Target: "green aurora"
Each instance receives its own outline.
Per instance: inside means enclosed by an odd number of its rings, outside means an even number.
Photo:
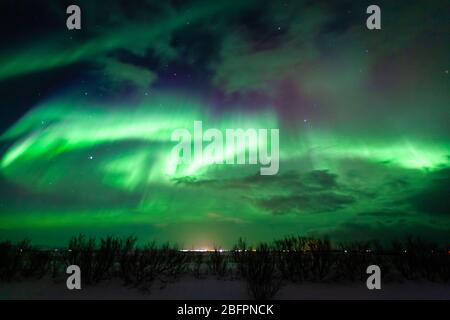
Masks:
[[[365,4],[336,6],[298,1],[283,4],[226,1],[196,2],[181,6],[149,3],[153,12],[132,6],[133,19],[113,5],[107,19],[100,17],[107,9],[85,2],[84,30],[78,34],[64,30],[45,29],[40,38],[15,44],[0,54],[0,80],[3,86],[2,116],[13,110],[15,98],[43,89],[38,76],[62,72],[57,89],[27,101],[27,107],[11,121],[4,120],[0,140],[0,237],[16,240],[27,237],[42,245],[62,245],[73,234],[82,233],[99,236],[136,234],[142,241],[156,240],[176,242],[186,248],[229,246],[241,235],[254,243],[292,234],[327,235],[337,242],[376,238],[385,241],[411,234],[443,242],[450,241],[450,209],[449,205],[450,169],[448,32],[444,33],[443,2],[431,5],[383,2],[383,30],[373,33],[365,29]],[[175,144],[170,138],[174,129],[191,128],[197,119],[209,128],[280,128],[280,172],[273,176],[259,176],[259,165],[177,164],[170,153]],[[57,21],[64,21],[65,15],[52,15],[63,8],[49,3],[44,11]],[[6,90],[19,81],[28,82],[25,89]],[[243,23],[249,16],[253,17],[254,23]]]

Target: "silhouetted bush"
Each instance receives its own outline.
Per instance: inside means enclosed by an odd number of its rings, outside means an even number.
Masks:
[[[207,261],[208,268],[211,273],[220,277],[223,277],[227,275],[228,271],[228,263],[227,258],[225,254],[220,252],[219,250],[215,249],[213,252],[209,253],[209,258]]]
[[[238,243],[234,246],[233,251],[233,258],[237,268],[237,272],[239,276],[244,276],[245,272],[245,266],[246,260],[245,262],[246,255],[246,251],[249,250],[249,249],[245,240],[241,238],[239,238]]]
[[[352,281],[358,280],[362,281],[366,277],[366,273],[367,267],[371,264],[369,256],[370,248],[370,242],[353,242],[346,244],[340,244],[339,246],[341,253],[337,256],[336,267],[336,271],[338,278],[351,280]]]
[[[63,255],[66,267],[70,265],[75,265],[79,266],[82,271],[82,279],[83,283],[88,284],[92,284],[94,281],[95,255],[96,245],[96,241],[94,237],[88,238],[81,234],[80,235],[72,237],[69,241],[68,249]]]
[[[387,251],[376,241],[363,241],[359,242],[355,242],[339,245],[339,252],[336,256],[336,275],[338,279],[342,279],[354,281],[356,280],[361,281],[368,277],[366,271],[368,266],[373,265],[379,266],[381,270],[381,275],[383,279],[386,279],[393,269],[392,259],[400,254],[399,252],[391,252]]]
[[[246,280],[249,292],[256,300],[265,300],[273,298],[274,296],[280,289],[282,284],[282,277],[276,266],[276,256],[273,249],[272,249],[266,244],[261,244],[254,250],[247,250],[245,242],[241,240],[238,245],[241,249],[235,250],[235,256],[239,265],[241,273],[245,280]]]
[[[306,252],[308,239],[303,237],[287,237],[280,240],[275,240],[274,243],[275,249],[278,255],[277,264],[278,268],[282,274],[283,278],[294,282],[303,281],[307,278],[309,270],[309,258]]]
[[[311,257],[310,272],[312,280],[323,280],[330,274],[331,270],[334,265],[335,261],[335,256],[332,252],[331,242],[328,238],[318,239],[310,238],[307,243],[309,251]]]
[[[196,252],[191,255],[190,256],[191,266],[191,270],[194,276],[199,279],[202,278],[203,274],[203,253],[199,252]]]
[[[135,266],[137,262],[137,255],[135,251],[135,246],[137,241],[137,237],[129,236],[124,242],[122,247],[120,251],[119,259],[120,269],[120,276],[124,281],[126,285],[131,284],[133,281],[134,277],[133,273],[135,272]]]
[[[441,253],[441,251],[437,253],[439,261],[438,263],[439,267],[439,269],[440,279],[445,282],[450,282],[450,247],[446,247]]]
[[[394,265],[401,273],[403,277],[409,280],[419,279],[420,278],[432,281],[448,281],[448,270],[449,256],[445,250],[440,249],[437,244],[425,241],[423,239],[419,238],[408,237],[404,242],[396,241],[392,243],[393,250],[400,253],[399,255],[393,255],[392,260]]]
[[[124,244],[122,240],[114,237],[109,236],[100,240],[100,247],[96,250],[95,255],[93,270],[93,282],[97,282],[111,277],[111,273],[115,262],[119,256],[122,251],[122,248]],[[128,241],[127,239],[125,243]]]
[[[327,238],[287,237],[283,239],[274,241],[276,251],[278,256],[277,265],[283,276],[283,278],[294,282],[307,280],[314,281],[319,281],[323,280],[330,274],[335,262],[335,257],[332,251],[331,243]]]
[[[22,249],[23,259],[21,270],[21,275],[27,278],[32,277],[40,279],[41,278],[48,273],[50,267],[51,259],[51,253],[48,251],[44,251],[34,247],[29,246],[28,248]]]
[[[149,291],[154,281],[158,280],[165,284],[169,280],[177,278],[182,273],[186,270],[188,260],[186,255],[179,251],[176,247],[172,247],[168,244],[164,245],[159,249],[153,241],[142,249],[136,249],[133,254],[127,262],[127,273],[126,278],[137,287],[138,287],[144,291]]]
[[[30,242],[27,240],[23,240],[23,241],[15,245],[9,241],[1,242],[0,245],[0,279],[3,280],[10,281],[20,274],[24,261],[24,250],[28,250],[30,246]]]

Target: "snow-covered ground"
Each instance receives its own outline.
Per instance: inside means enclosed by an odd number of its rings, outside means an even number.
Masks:
[[[212,277],[201,279],[186,276],[165,286],[155,283],[150,293],[144,293],[135,288],[124,287],[121,280],[116,279],[102,282],[94,286],[85,286],[80,290],[68,290],[64,280],[56,282],[50,279],[29,280],[7,283],[0,283],[0,299],[178,299],[182,300],[197,299],[249,299],[245,282],[241,280],[225,280]],[[368,290],[364,282],[356,283],[303,283],[299,284],[285,283],[274,299],[443,299],[450,300],[450,285],[427,282],[382,283],[382,290]]]

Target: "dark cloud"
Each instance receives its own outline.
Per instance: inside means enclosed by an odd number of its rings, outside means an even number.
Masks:
[[[176,184],[181,184],[193,186],[199,186],[212,185],[224,187],[243,188],[266,187],[280,187],[282,186],[288,190],[298,189],[313,190],[325,190],[332,189],[337,187],[337,175],[329,172],[328,170],[315,170],[304,173],[292,170],[287,171],[287,172],[276,175],[264,176],[258,173],[255,174],[237,178],[223,179],[202,179],[187,176],[173,179]]]
[[[394,223],[378,222],[359,222],[349,221],[341,224],[333,230],[330,230],[328,233],[331,239],[338,239],[342,242],[349,243],[354,242],[356,238],[360,241],[376,240],[388,245],[394,240],[403,239],[410,236],[419,237],[426,239],[429,241],[435,241],[447,245],[450,239],[448,235],[448,230],[445,226],[435,225],[422,225],[419,229],[416,224],[411,223],[407,220],[395,221]]]
[[[423,190],[412,196],[410,200],[414,208],[421,212],[432,215],[446,215],[450,216],[450,167],[433,173],[432,174],[433,179],[430,185]]]
[[[257,201],[257,204],[261,207],[271,212],[276,215],[282,214],[295,213],[299,214],[308,213],[319,213],[335,211],[343,208],[355,202],[353,197],[330,192],[316,192],[318,193],[313,193],[298,195],[282,196],[278,196],[267,199]]]
[[[378,218],[382,219],[393,218],[399,218],[407,216],[411,216],[413,214],[406,212],[387,208],[384,210],[380,210],[364,212],[358,214],[358,216],[363,217]]]
[[[199,179],[195,177],[189,176],[183,176],[185,177],[173,178],[172,181],[173,181],[175,185],[180,185],[196,187],[211,186],[217,186],[221,181],[214,179]]]
[[[337,175],[335,174],[329,173],[328,170],[316,170],[309,172],[306,176],[305,182],[308,184],[316,185],[322,188],[327,189],[331,189],[336,187],[337,185]]]
[[[253,188],[257,187],[270,189],[271,187],[276,186],[277,192],[264,198],[259,197],[255,191],[256,196],[253,200],[258,206],[277,215],[291,213],[315,213],[335,211],[343,208],[354,203],[356,200],[353,196],[340,192],[337,180],[337,175],[329,172],[328,170],[314,170],[304,173],[290,171],[280,175],[267,177],[258,175],[250,176],[240,180],[241,184],[250,184]],[[280,190],[285,191],[280,195]],[[285,196],[286,192],[291,194]]]

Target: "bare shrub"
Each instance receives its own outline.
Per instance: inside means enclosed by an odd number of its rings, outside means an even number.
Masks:
[[[392,248],[397,254],[393,256],[392,261],[395,266],[400,272],[405,279],[412,280],[422,278],[431,281],[436,281],[448,279],[448,264],[449,260],[444,250],[440,249],[436,243],[428,242],[418,237],[408,237],[404,242],[396,241],[392,242]]]
[[[308,245],[309,253],[311,256],[311,265],[310,267],[312,280],[323,280],[330,274],[331,270],[334,265],[335,261],[335,257],[332,252],[331,242],[328,238],[318,239],[310,238],[308,241]]]
[[[22,249],[23,256],[24,254],[22,266],[21,275],[26,278],[33,277],[40,279],[46,274],[48,273],[51,263],[51,252],[42,250],[36,247],[29,246],[28,248]]]
[[[86,238],[84,235],[80,234],[78,236],[74,236],[69,240],[68,249],[63,255],[63,257],[66,267],[70,265],[75,265],[79,266],[82,271],[83,275],[82,279],[85,284],[92,284],[94,281],[94,272],[95,246],[95,238]]]
[[[111,272],[113,268],[114,263],[122,251],[123,244],[123,240],[115,237],[109,236],[100,240],[100,247],[96,250],[93,268],[93,272],[92,279],[94,283],[99,282],[103,280],[111,277]]]
[[[277,265],[284,279],[286,279],[294,282],[306,280],[309,268],[308,257],[305,252],[307,243],[307,238],[301,237],[286,237],[286,238],[274,241],[274,247],[278,254]]]
[[[23,241],[15,245],[10,241],[0,242],[0,280],[10,281],[19,275],[24,263],[24,250],[28,249],[31,243],[27,240],[23,240]]]
[[[190,256],[190,257],[192,272],[194,276],[195,277],[199,279],[202,278],[203,274],[203,253],[199,252],[196,252],[191,255]]]
[[[220,250],[215,249],[213,252],[209,253],[209,258],[207,261],[208,268],[211,273],[220,277],[224,277],[227,275],[228,271],[228,263],[226,255],[222,252],[218,251]]]
[[[186,270],[188,261],[186,255],[180,252],[176,247],[172,247],[168,244],[163,245],[162,247],[158,248],[154,241],[143,248],[144,249],[136,249],[131,257],[127,261],[127,271],[126,278],[136,286],[145,291],[150,291],[151,287],[155,280],[158,280],[164,284],[168,281],[176,278]]]
[[[242,249],[235,250],[234,256],[238,263],[241,274],[244,278],[246,280],[249,292],[256,300],[265,300],[273,298],[274,296],[280,289],[282,284],[282,277],[276,266],[276,253],[266,244],[261,244],[254,250],[247,250],[245,242],[241,238],[238,245]]]
[[[368,253],[371,251],[370,242],[357,242],[357,241],[345,245],[341,244],[339,245],[341,252],[337,257],[336,265],[336,269],[338,276],[343,279],[347,279],[353,281],[358,280],[362,281],[366,276],[366,270],[370,264],[370,256]]]
[[[120,275],[126,285],[131,284],[134,278],[133,272],[135,271],[135,266],[137,262],[137,256],[135,250],[135,246],[137,241],[137,237],[131,236],[124,240],[124,242],[121,248],[119,257],[120,271]]]

